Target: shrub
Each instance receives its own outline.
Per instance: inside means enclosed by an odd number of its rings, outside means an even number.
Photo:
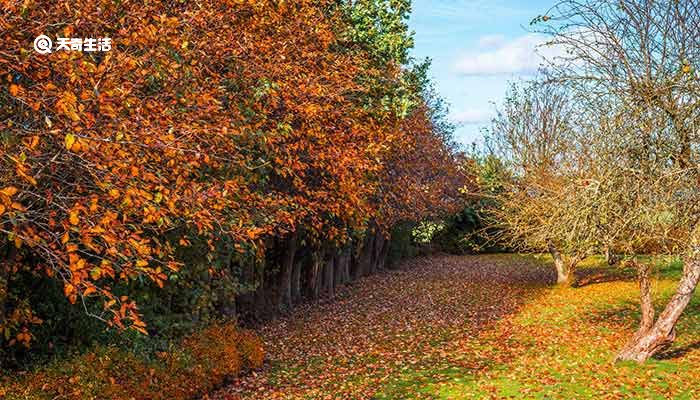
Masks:
[[[157,352],[152,356],[125,351],[115,346],[100,346],[91,351],[68,360],[57,361],[43,368],[11,378],[7,377],[0,387],[0,397],[10,400],[38,400],[60,398],[64,399],[163,400],[190,399],[216,388],[245,370],[261,368],[264,357],[262,341],[251,331],[240,330],[233,324],[216,324],[192,334],[167,351]]]

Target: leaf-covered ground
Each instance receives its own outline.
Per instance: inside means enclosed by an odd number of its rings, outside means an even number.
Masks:
[[[700,304],[692,303],[678,327],[679,337],[673,349],[645,365],[612,363],[615,353],[633,331],[638,317],[635,282],[628,281],[600,283],[577,288],[553,288],[551,265],[531,257],[494,255],[490,256],[444,256],[412,260],[403,265],[403,270],[367,278],[344,290],[331,301],[298,309],[294,314],[260,327],[271,359],[264,370],[246,377],[211,397],[218,399],[370,399],[571,398],[700,398]],[[676,264],[659,272],[655,289],[660,305],[673,289]]]

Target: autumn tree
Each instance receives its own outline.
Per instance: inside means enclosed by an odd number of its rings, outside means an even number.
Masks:
[[[287,310],[304,296],[331,295],[335,287],[384,264],[388,226],[403,218],[420,219],[449,207],[456,192],[450,189],[462,179],[455,166],[455,150],[449,143],[449,131],[441,130],[424,89],[427,64],[412,62],[407,55],[413,40],[406,23],[410,7],[409,1],[210,1],[195,3],[152,2],[147,4],[113,1],[60,3],[9,1],[1,7],[0,72],[4,86],[0,93],[0,223],[3,255],[0,274],[0,324],[11,341],[28,344],[32,338],[30,327],[42,321],[25,297],[24,278],[42,276],[59,281],[65,296],[111,326],[147,332],[143,312],[157,302],[189,312],[193,321],[205,320],[211,312],[234,316],[248,294],[253,309]],[[109,52],[56,51],[42,55],[27,49],[39,33],[55,37],[111,37],[115,43]]]

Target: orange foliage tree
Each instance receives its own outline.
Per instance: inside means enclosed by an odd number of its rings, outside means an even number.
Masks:
[[[196,241],[215,254],[217,243],[226,237],[238,252],[260,257],[269,238],[283,238],[302,228],[309,236],[340,245],[375,220],[387,226],[404,219],[420,220],[452,205],[464,178],[455,163],[454,151],[434,129],[429,107],[420,90],[403,85],[405,59],[371,55],[372,42],[359,41],[353,5],[335,1],[208,0],[196,2],[80,1],[8,1],[2,7],[0,53],[0,230],[3,250],[0,272],[0,327],[8,338],[28,344],[32,335],[26,328],[41,321],[13,282],[17,274],[42,274],[58,280],[71,303],[81,303],[87,312],[113,326],[147,332],[142,315],[127,290],[117,291],[114,287],[145,280],[162,287],[170,277],[190,267],[179,254]],[[105,52],[56,51],[43,55],[31,50],[32,41],[42,33],[50,37],[113,38],[112,50]],[[407,9],[403,8],[395,15],[404,20]]]

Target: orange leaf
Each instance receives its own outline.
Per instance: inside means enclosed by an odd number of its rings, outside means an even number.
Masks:
[[[75,287],[71,284],[70,283],[66,283],[64,286],[64,295],[68,297],[69,296],[75,291]]]
[[[8,186],[8,187],[3,188],[0,192],[1,193],[9,197],[13,196],[14,195],[18,192],[18,189],[17,188],[12,186]]]
[[[76,225],[79,223],[78,212],[77,210],[73,210],[72,212],[71,210],[69,217],[69,221],[72,225]]]

